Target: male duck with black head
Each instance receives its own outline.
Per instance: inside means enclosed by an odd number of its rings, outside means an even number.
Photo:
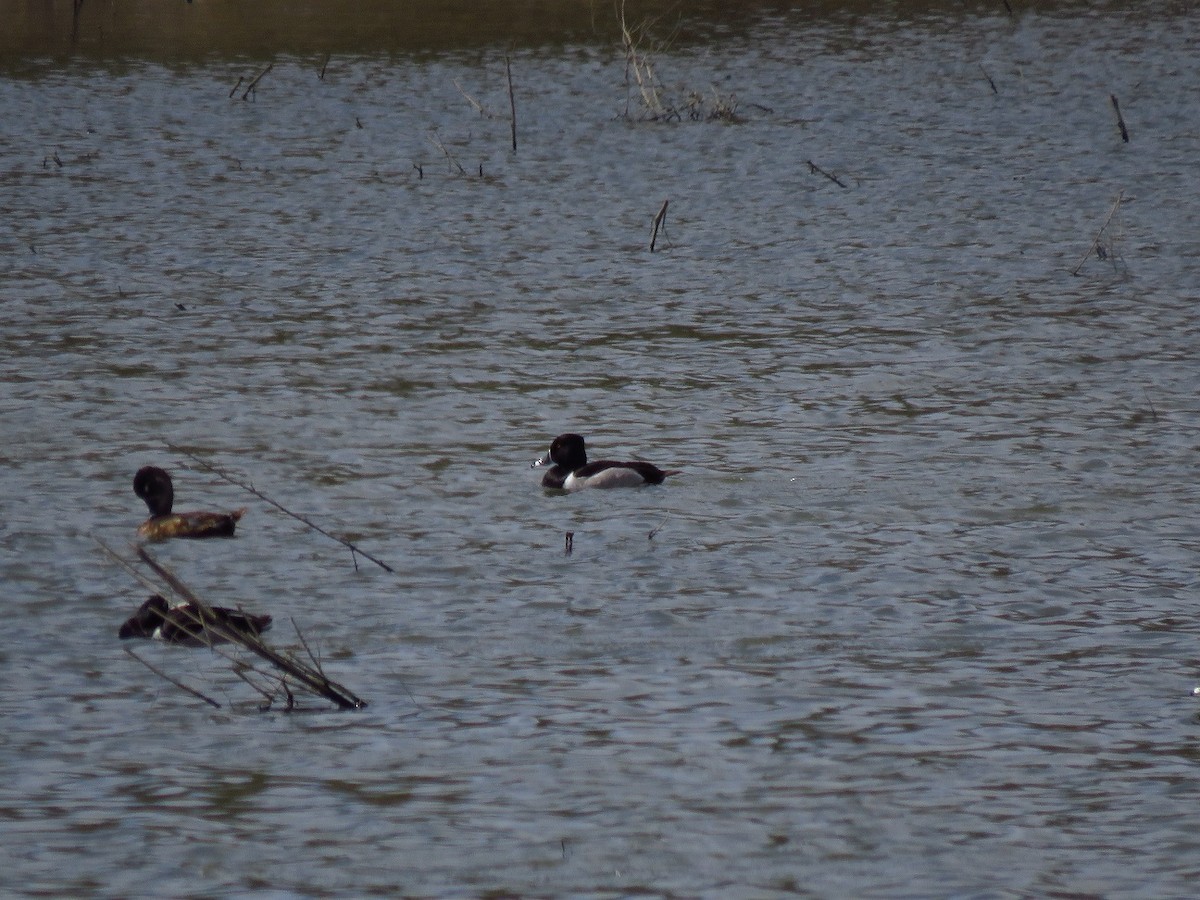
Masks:
[[[173,488],[171,479],[167,472],[155,466],[145,466],[136,473],[133,483],[134,493],[145,502],[150,512],[150,517],[138,527],[137,534],[145,539],[155,541],[179,537],[191,538],[230,537],[234,535],[236,524],[245,513],[245,508],[226,513],[202,512],[172,513],[173,499]]]
[[[188,601],[172,608],[161,595],[153,595],[119,628],[118,635],[122,640],[133,638],[148,638],[185,646],[204,646],[228,641],[233,637],[257,637],[269,628],[272,622],[271,615],[258,615],[220,607],[202,607]]]
[[[635,487],[645,485],[660,485],[669,476],[679,474],[679,470],[663,470],[647,462],[603,460],[588,463],[584,438],[578,434],[567,433],[560,435],[553,440],[546,455],[532,463],[532,467],[551,465],[541,481],[543,487],[571,491],[592,488]]]

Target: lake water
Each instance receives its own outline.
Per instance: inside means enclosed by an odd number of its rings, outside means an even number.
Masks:
[[[671,44],[672,20],[659,20],[638,46],[659,82],[666,119],[652,120],[632,89],[610,8],[600,5],[596,29],[553,38],[318,52],[301,40],[240,100],[268,59],[232,45],[208,53],[109,52],[93,30],[73,54],[8,52],[0,81],[0,484],[6,623],[0,646],[2,893],[47,896],[1192,896],[1200,871],[1198,571],[1200,479],[1200,61],[1189,3],[1097,4],[1025,8],[760,6],[740,17],[701,8]],[[257,710],[257,697],[210,652],[143,644],[138,654],[221,702],[210,708],[127,657],[115,630],[148,593],[102,551],[97,538],[126,556],[146,509],[130,490],[134,471],[151,463],[173,472],[179,509],[250,507],[235,540],[159,544],[151,551],[208,601],[274,615],[276,644],[298,647],[293,620],[333,677],[370,702],[361,712]],[[661,488],[555,496],[528,465],[566,430],[584,432],[594,456],[641,458],[684,471]],[[389,574],[202,467],[184,449],[391,564]],[[512,151],[505,56],[511,61],[519,149]],[[649,253],[652,219],[667,199],[666,232]],[[1118,97],[1130,139],[1122,142],[1110,96]]]

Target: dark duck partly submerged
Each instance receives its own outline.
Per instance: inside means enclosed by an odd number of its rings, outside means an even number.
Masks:
[[[663,470],[647,462],[603,460],[588,463],[584,438],[578,434],[567,433],[558,436],[552,442],[546,455],[532,463],[532,467],[551,466],[542,479],[542,487],[572,491],[591,488],[633,487],[662,484],[668,476],[679,474],[679,470]]]
[[[205,646],[230,640],[231,636],[256,637],[268,629],[273,621],[271,615],[257,615],[220,607],[202,607],[189,602],[171,608],[161,595],[153,595],[120,627],[118,634],[121,639],[148,638],[175,644],[191,646]]]
[[[141,524],[137,531],[138,535],[149,540],[162,540],[178,537],[191,538],[230,537],[234,535],[237,523],[244,514],[245,508],[226,513],[208,512],[173,513],[173,486],[169,474],[159,467],[145,466],[136,473],[133,483],[134,493],[145,502],[150,512],[150,518]]]

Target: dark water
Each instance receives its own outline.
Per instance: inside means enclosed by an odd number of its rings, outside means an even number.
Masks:
[[[1177,4],[1024,11],[761,12],[741,33],[653,52],[664,98],[683,120],[647,121],[625,86],[625,56],[610,40],[442,53],[335,54],[319,81],[320,59],[282,54],[245,103],[228,93],[263,67],[240,59],[20,62],[0,84],[0,293],[0,478],[6,622],[0,645],[0,790],[5,894],[69,895],[976,896],[1191,896],[1197,876],[1197,493],[1200,98],[1194,13]],[[296,646],[293,618],[333,675],[371,703],[357,714],[255,712],[255,696],[211,653],[147,645],[138,652],[222,702],[210,709],[127,658],[115,630],[146,594],[94,541],[127,549],[145,510],[129,488],[134,470],[151,462],[172,469],[180,508],[250,508],[234,541],[166,544],[153,551],[209,601],[274,614],[276,643]],[[597,454],[646,458],[685,472],[662,489],[555,496],[542,493],[528,463],[565,429],[584,431]],[[388,575],[195,464],[169,442],[231,472],[394,566]],[[504,53],[511,52],[520,146],[512,153]],[[667,234],[649,254],[650,220],[668,198]],[[1118,95],[1131,140],[1121,141],[1109,95]],[[736,121],[703,118],[736,105]]]

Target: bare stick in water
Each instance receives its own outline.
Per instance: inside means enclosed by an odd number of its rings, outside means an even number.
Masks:
[[[654,253],[660,228],[662,229],[665,237],[665,220],[669,203],[669,198],[663,203],[661,208],[654,218],[653,225],[652,238],[650,244],[650,252]]]
[[[131,648],[124,648],[126,653],[153,672],[173,685],[218,709],[222,708],[221,704],[217,701],[197,690],[172,677],[163,671],[140,657]]]
[[[243,76],[239,76],[239,78],[237,82],[231,90],[228,96],[232,99],[245,80]]]
[[[459,174],[466,175],[466,170],[450,152],[437,135],[435,129],[430,136],[431,141],[444,155],[449,163],[458,168]]]
[[[994,81],[983,66],[982,64],[978,64],[982,73],[988,82],[994,94],[998,94],[998,90]]]
[[[505,59],[511,114],[511,137],[512,149],[514,153],[517,151],[517,124],[514,93],[510,57],[506,54]]]
[[[822,175],[844,189],[848,186],[841,181],[838,177],[824,170],[818,166],[811,160],[806,161],[810,168],[810,172]]]
[[[167,442],[168,449],[181,453],[216,475],[266,502],[318,532],[350,549],[352,553],[359,554],[390,573],[395,571],[390,566],[363,550],[353,543],[330,533],[306,517],[291,511],[275,500],[252,486],[232,476],[182,448]]]
[[[1128,143],[1130,139],[1126,125],[1120,110],[1118,99],[1114,94],[1110,94],[1110,100],[1116,114],[1118,126],[1123,142]]]
[[[1096,251],[1100,244],[1103,235],[1108,226],[1121,204],[1124,192],[1122,189],[1119,193],[1113,205],[1096,235],[1091,245],[1071,274],[1076,277],[1088,258]]]
[[[259,81],[268,73],[272,70],[273,66],[273,62],[267,65],[258,75],[253,78],[242,95],[241,100],[247,100],[250,93],[254,91]]]
[[[326,56],[323,62],[319,76],[319,80],[323,81],[325,76],[327,67],[329,62],[331,58],[331,52],[327,52]]]
[[[466,92],[457,79],[452,79],[453,84],[463,97],[477,112],[482,117],[490,119],[496,118],[491,112],[484,108],[480,102]]]

